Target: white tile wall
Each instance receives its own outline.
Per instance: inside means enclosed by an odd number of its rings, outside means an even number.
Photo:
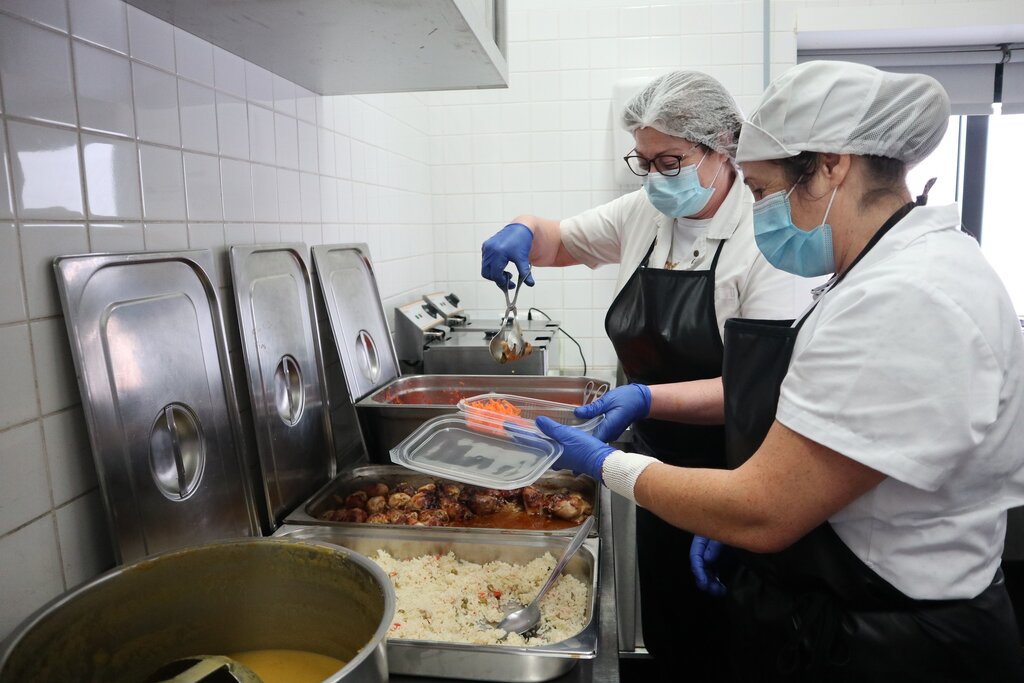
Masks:
[[[74,124],[76,120],[72,83],[70,46],[66,35],[30,25],[8,16],[0,16],[0,78],[4,84],[5,111],[11,114],[55,122]]]
[[[12,188],[16,202],[16,212],[19,217],[27,219],[43,219],[84,218],[84,210],[79,162],[78,135],[73,131],[8,120],[7,126],[9,153],[13,170]]]
[[[179,78],[178,83],[178,99],[179,103],[182,147],[216,155],[218,151],[217,124],[217,113],[215,91],[211,88]],[[244,129],[241,134],[245,134]]]
[[[72,34],[81,39],[127,54],[128,48],[127,16],[125,3],[120,0],[75,0],[69,4]]]
[[[0,399],[0,592],[6,600],[0,614],[0,639],[47,599],[88,579],[113,564],[107,528],[52,267],[53,257],[95,251],[214,249],[218,284],[227,286],[226,249],[233,243],[360,240],[370,243],[386,296],[402,298],[434,288],[434,245],[430,210],[429,95],[405,95],[322,98],[117,0],[1,0],[0,5],[0,355],[7,367]],[[354,180],[350,161],[353,139],[364,151],[361,177]],[[352,109],[359,112],[358,134],[350,123]]]
[[[226,246],[245,242],[368,242],[387,310],[439,285],[457,292],[477,317],[496,317],[503,300],[494,286],[478,278],[479,244],[518,212],[563,218],[620,195],[611,167],[625,150],[612,149],[610,91],[615,79],[685,67],[705,69],[723,81],[748,111],[761,87],[761,0],[665,0],[653,3],[624,0],[518,0],[509,7],[511,84],[507,90],[321,98],[118,0],[0,0],[0,353],[7,370],[0,398],[0,595],[0,639],[47,599],[110,566],[111,554],[52,269],[53,257],[90,251],[214,249],[218,283],[227,286]],[[609,375],[616,359],[603,333],[603,316],[613,292],[616,267],[537,272],[538,286],[523,293],[523,307],[534,305],[561,319],[582,345],[593,375]],[[795,61],[796,0],[773,1],[772,68],[777,73]],[[561,353],[566,371],[581,371],[576,347],[564,343]],[[855,0],[818,0],[855,7]]]
[[[93,219],[128,218],[141,218],[141,207],[139,177],[139,160],[136,142],[83,134],[81,139],[89,217]]]
[[[132,98],[132,80],[129,60],[119,55],[75,41],[73,47],[77,92],[79,121],[82,128],[132,137],[135,131]]]
[[[144,217],[148,220],[179,220],[185,218],[185,191],[182,154],[180,150],[144,144],[139,144],[141,175],[141,183]]]
[[[61,563],[53,513],[47,513],[28,524],[0,537],[0,583],[4,588],[4,609],[0,611],[0,632],[8,634],[26,617],[67,588]]]
[[[37,517],[49,512],[51,504],[42,434],[37,421],[0,432],[0,508],[3,524],[0,528],[0,533],[6,533]]]

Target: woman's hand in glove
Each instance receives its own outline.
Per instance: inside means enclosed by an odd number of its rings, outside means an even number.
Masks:
[[[613,389],[591,403],[575,409],[574,413],[577,418],[588,419],[604,414],[605,418],[594,432],[594,436],[602,442],[614,442],[630,424],[649,415],[651,404],[651,392],[648,386],[641,384],[628,384]]]
[[[691,570],[695,578],[698,589],[715,597],[723,596],[726,592],[726,587],[719,579],[715,570],[715,566],[720,556],[723,546],[720,542],[699,535],[694,537],[689,553]]]
[[[602,468],[604,461],[615,449],[598,439],[578,429],[561,424],[549,418],[542,416],[536,419],[537,426],[543,433],[563,446],[563,452],[551,469],[570,469],[576,474],[586,474],[603,483]]]
[[[528,227],[520,223],[513,223],[506,226],[482,244],[482,266],[481,273],[484,278],[494,281],[500,287],[506,289],[514,289],[515,285],[511,273],[505,270],[509,262],[513,263],[520,274],[524,276],[524,283],[529,286],[534,286],[535,282],[532,277],[529,256],[533,244],[534,234]]]

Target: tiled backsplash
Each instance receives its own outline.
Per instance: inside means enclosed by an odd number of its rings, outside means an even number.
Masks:
[[[231,244],[302,241],[309,245],[349,241],[369,243],[387,310],[437,286],[459,293],[477,318],[495,318],[504,302],[494,285],[479,279],[479,243],[520,212],[564,218],[628,191],[614,183],[612,168],[627,151],[612,148],[611,87],[617,79],[687,67],[706,70],[724,82],[748,112],[762,86],[762,0],[632,2],[628,0],[517,0],[509,5],[509,89],[323,98],[117,0],[0,0],[0,354],[5,366],[0,408],[0,639],[43,602],[111,565],[112,557],[51,264],[56,255],[96,251],[214,249],[219,285],[227,286],[226,247]],[[538,286],[523,293],[522,310],[535,305],[559,320],[580,340],[592,375],[612,377],[616,358],[603,332],[603,315],[613,296],[616,269],[575,267],[537,272]],[[778,0],[772,4],[771,61],[775,73],[795,62],[795,11],[805,0]],[[563,339],[561,355],[566,372],[583,370],[576,347]],[[859,5],[859,0],[818,0],[818,4]]]
[[[233,244],[301,241],[309,245],[347,241],[368,242],[377,267],[382,295],[393,305],[433,288],[434,278],[428,95],[403,95],[323,98],[117,0],[0,0],[0,356],[6,365],[0,409],[0,639],[46,600],[111,566],[112,554],[51,263],[56,255],[102,251],[215,249],[220,286],[227,285],[226,246]]]

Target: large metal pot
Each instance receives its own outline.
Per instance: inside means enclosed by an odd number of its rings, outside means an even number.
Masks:
[[[388,680],[385,639],[396,601],[389,578],[376,564],[351,550],[327,544],[277,539],[246,539],[194,547],[165,553],[113,570],[60,597],[29,618],[0,649],[0,683],[143,682],[163,665],[181,658],[258,649],[297,649],[331,656],[348,662],[329,682],[374,683]]]

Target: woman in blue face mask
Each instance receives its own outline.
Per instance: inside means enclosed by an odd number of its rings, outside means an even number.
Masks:
[[[919,74],[896,74],[846,62],[813,61],[792,68],[769,87],[741,134],[737,157],[754,197],[753,226],[757,245],[772,265],[800,276],[833,275],[809,309],[795,321],[731,320],[726,323],[723,369],[727,471],[685,469],[614,449],[577,430],[540,418],[537,425],[565,446],[559,465],[589,473],[674,525],[697,532],[690,564],[701,587],[727,596],[733,652],[719,663],[736,681],[1023,681],[1024,667],[1017,626],[1000,567],[1008,510],[1024,501],[1024,341],[1010,297],[971,236],[961,231],[957,206],[926,206],[926,192],[915,200],[906,184],[906,170],[932,152],[943,138],[950,112],[949,98],[936,80]],[[732,547],[732,570],[714,564],[722,545]]]
[[[710,181],[702,180],[701,168],[712,152],[699,144],[691,144],[685,154],[672,154],[681,143],[678,139],[651,128],[640,128],[634,134],[638,144],[633,153],[625,158],[631,170],[643,179],[643,186],[652,205],[665,215],[678,219],[683,218],[698,220],[707,217],[709,205],[716,192],[724,190],[735,176],[735,172],[727,172],[720,187],[717,183],[729,159],[724,154],[714,154],[718,162]],[[643,156],[639,149],[668,150],[658,152],[650,159]],[[702,175],[709,175],[706,169]]]
[[[511,261],[521,273],[531,273],[525,284],[538,283],[537,299],[544,301],[540,274],[531,266],[620,264],[613,300],[594,303],[609,306],[603,325],[628,382],[580,410],[580,416],[606,415],[598,435],[603,441],[615,441],[627,426],[635,422],[631,449],[683,467],[720,468],[725,466],[722,389],[722,328],[731,317],[784,318],[794,315],[794,277],[772,267],[756,248],[752,226],[752,198],[741,182],[733,157],[741,117],[732,97],[712,77],[693,71],[677,71],[652,81],[627,102],[621,124],[633,134],[635,146],[624,159],[643,187],[563,221],[522,215],[483,244],[482,275],[506,287],[512,275],[504,270]],[[660,668],[657,680],[676,680],[681,657],[689,658],[688,675],[706,682],[724,679],[717,660],[727,646],[725,613],[681,574],[687,565],[692,536],[643,509],[637,510],[636,536],[644,643]]]

